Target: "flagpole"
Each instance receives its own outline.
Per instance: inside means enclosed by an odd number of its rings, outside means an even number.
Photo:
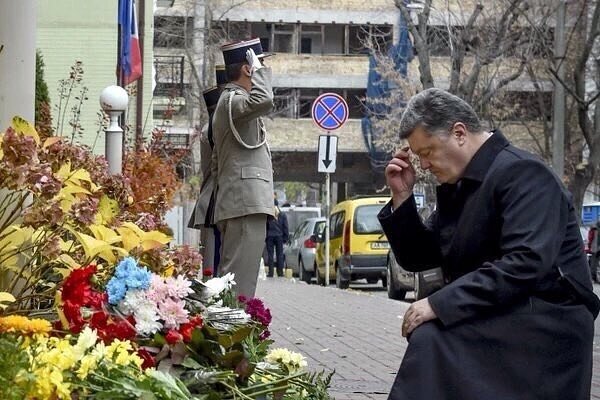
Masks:
[[[124,88],[123,81],[124,83],[124,72],[122,66],[121,54],[122,40],[122,26],[120,22],[121,4],[123,0],[119,0],[117,4],[118,4],[118,21],[117,28],[118,26],[117,49],[117,86]],[[125,111],[118,117],[118,124],[125,134],[125,124],[127,110],[123,110]],[[122,160],[124,159],[125,139],[125,135],[124,133],[122,136],[121,151]]]
[[[136,110],[136,118],[135,145],[135,150],[140,150],[143,140],[143,115],[144,85],[144,77],[145,73],[142,73],[141,77],[137,81]],[[138,27],[137,27],[141,61],[142,65],[142,72],[144,67],[144,52],[145,30],[145,0],[140,0],[138,10]]]

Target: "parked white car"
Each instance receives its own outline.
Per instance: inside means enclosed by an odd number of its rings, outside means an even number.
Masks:
[[[325,218],[320,217],[316,218],[308,218],[299,225],[290,237],[288,244],[284,245],[284,252],[286,268],[291,268],[296,276],[297,274],[301,280],[310,283],[315,274],[314,273],[315,256],[317,243],[312,240],[316,234],[323,230],[325,223]]]

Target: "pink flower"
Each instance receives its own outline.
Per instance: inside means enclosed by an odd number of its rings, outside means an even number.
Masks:
[[[170,277],[166,279],[166,283],[167,289],[169,296],[183,299],[189,294],[193,293],[193,291],[190,287],[192,282],[180,275],[176,278]]]
[[[155,274],[152,274],[150,287],[147,292],[147,297],[151,300],[158,303],[165,299],[169,296],[168,291],[169,293],[168,287],[164,279],[159,276]]]
[[[184,302],[179,300],[179,301],[174,300],[170,298],[167,298],[159,304],[159,314],[160,318],[164,321],[164,328],[173,328],[177,329],[179,325],[188,322],[188,311],[184,309]]]

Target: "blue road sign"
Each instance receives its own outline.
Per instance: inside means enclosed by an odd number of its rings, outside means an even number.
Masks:
[[[332,131],[340,128],[348,120],[348,106],[344,98],[337,94],[333,93],[324,93],[317,98],[313,103],[312,108],[312,117],[314,122],[321,128],[327,131]]]

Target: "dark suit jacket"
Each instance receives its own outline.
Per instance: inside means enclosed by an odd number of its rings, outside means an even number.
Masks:
[[[448,285],[429,297],[430,304],[442,322],[447,325],[494,312],[534,295],[562,301],[574,295],[597,315],[598,309],[597,298],[593,295],[591,280],[576,216],[570,195],[559,180],[546,165],[534,156],[512,146],[498,130],[483,145],[468,165],[461,180],[455,185],[445,184],[438,187],[437,209],[426,224],[421,223],[412,197],[391,214],[388,206],[380,213],[380,221],[400,265],[408,271],[418,271],[441,266]]]
[[[468,165],[459,184],[439,186],[436,211],[424,225],[418,215],[413,197],[392,212],[388,204],[378,216],[399,263],[407,270],[416,271],[442,266],[447,285],[427,298],[439,319],[422,324],[413,333],[390,395],[389,400],[475,400],[500,399],[589,400],[592,364],[593,318],[598,312],[598,299],[594,294],[575,212],[569,194],[555,175],[536,157],[510,145],[500,132],[495,132],[482,146]]]

